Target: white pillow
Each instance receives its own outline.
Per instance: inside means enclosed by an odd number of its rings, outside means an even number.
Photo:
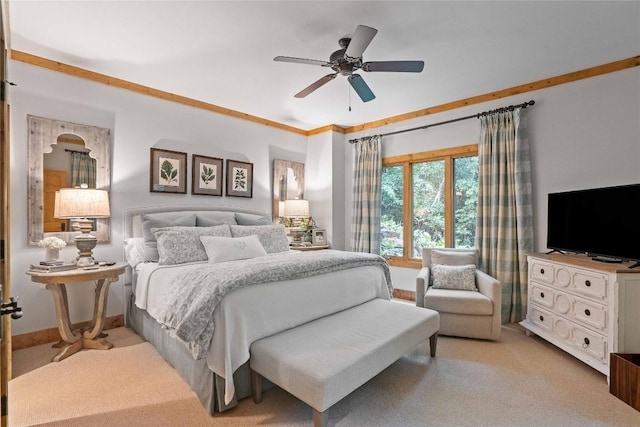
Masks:
[[[227,261],[246,259],[267,255],[267,253],[256,235],[233,238],[227,237],[201,236],[200,239],[204,247],[207,254],[209,263],[215,263]]]
[[[127,261],[132,268],[135,268],[137,264],[145,262],[145,257],[144,253],[145,247],[144,242],[144,238],[140,237],[135,238],[129,238],[124,241],[125,245],[124,248],[125,254]]]
[[[433,277],[433,282],[432,287],[435,289],[454,289],[472,291],[477,291],[475,283],[475,276],[476,266],[472,264],[456,266],[436,264],[432,266],[431,273]]]

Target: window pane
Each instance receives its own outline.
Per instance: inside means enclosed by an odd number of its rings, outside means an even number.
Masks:
[[[382,199],[381,242],[381,256],[403,256],[403,230],[404,226],[403,221],[403,212],[404,206],[403,191],[404,187],[403,170],[403,165],[396,165],[392,166],[385,166],[382,170],[382,188],[381,195]]]
[[[478,184],[478,175],[479,169],[477,156],[454,158],[454,195],[453,199],[454,205],[454,247],[466,247],[470,248],[475,246],[475,237],[477,210]]]
[[[412,258],[422,258],[422,247],[445,247],[445,222],[444,213],[445,201],[444,192],[445,186],[444,163],[443,159],[429,162],[416,163],[412,164],[413,216],[413,226],[412,231],[413,243]]]

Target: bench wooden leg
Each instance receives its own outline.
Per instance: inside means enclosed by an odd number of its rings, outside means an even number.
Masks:
[[[437,338],[438,335],[436,331],[429,339],[430,341],[430,355],[431,357],[435,357],[436,356]]]
[[[313,410],[314,427],[326,427],[328,422],[328,409],[322,412],[321,412],[314,409]]]
[[[256,404],[261,402],[262,398],[262,376],[253,370],[251,370],[251,383],[252,395],[253,399]]]

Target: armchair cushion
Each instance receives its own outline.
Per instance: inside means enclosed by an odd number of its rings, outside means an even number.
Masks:
[[[468,292],[451,289],[434,289],[433,287],[429,289],[425,298],[425,306],[440,313],[452,313],[468,315],[485,316],[491,316],[493,313],[493,301],[488,297],[478,292]]]
[[[433,284],[432,285],[434,289],[451,289],[471,291],[477,291],[475,279],[476,266],[472,264],[466,265],[449,265],[433,264],[432,267]]]

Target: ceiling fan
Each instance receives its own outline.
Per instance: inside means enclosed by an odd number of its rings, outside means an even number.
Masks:
[[[373,93],[362,77],[354,72],[360,70],[367,72],[409,72],[420,73],[424,67],[424,61],[375,61],[363,62],[363,53],[377,33],[376,29],[359,24],[351,38],[346,37],[339,40],[340,49],[332,53],[328,61],[282,56],[275,57],[273,61],[316,65],[333,69],[336,73],[328,74],[313,83],[294,96],[302,99],[333,79],[339,74],[346,76],[351,86],[364,103],[376,98]]]

